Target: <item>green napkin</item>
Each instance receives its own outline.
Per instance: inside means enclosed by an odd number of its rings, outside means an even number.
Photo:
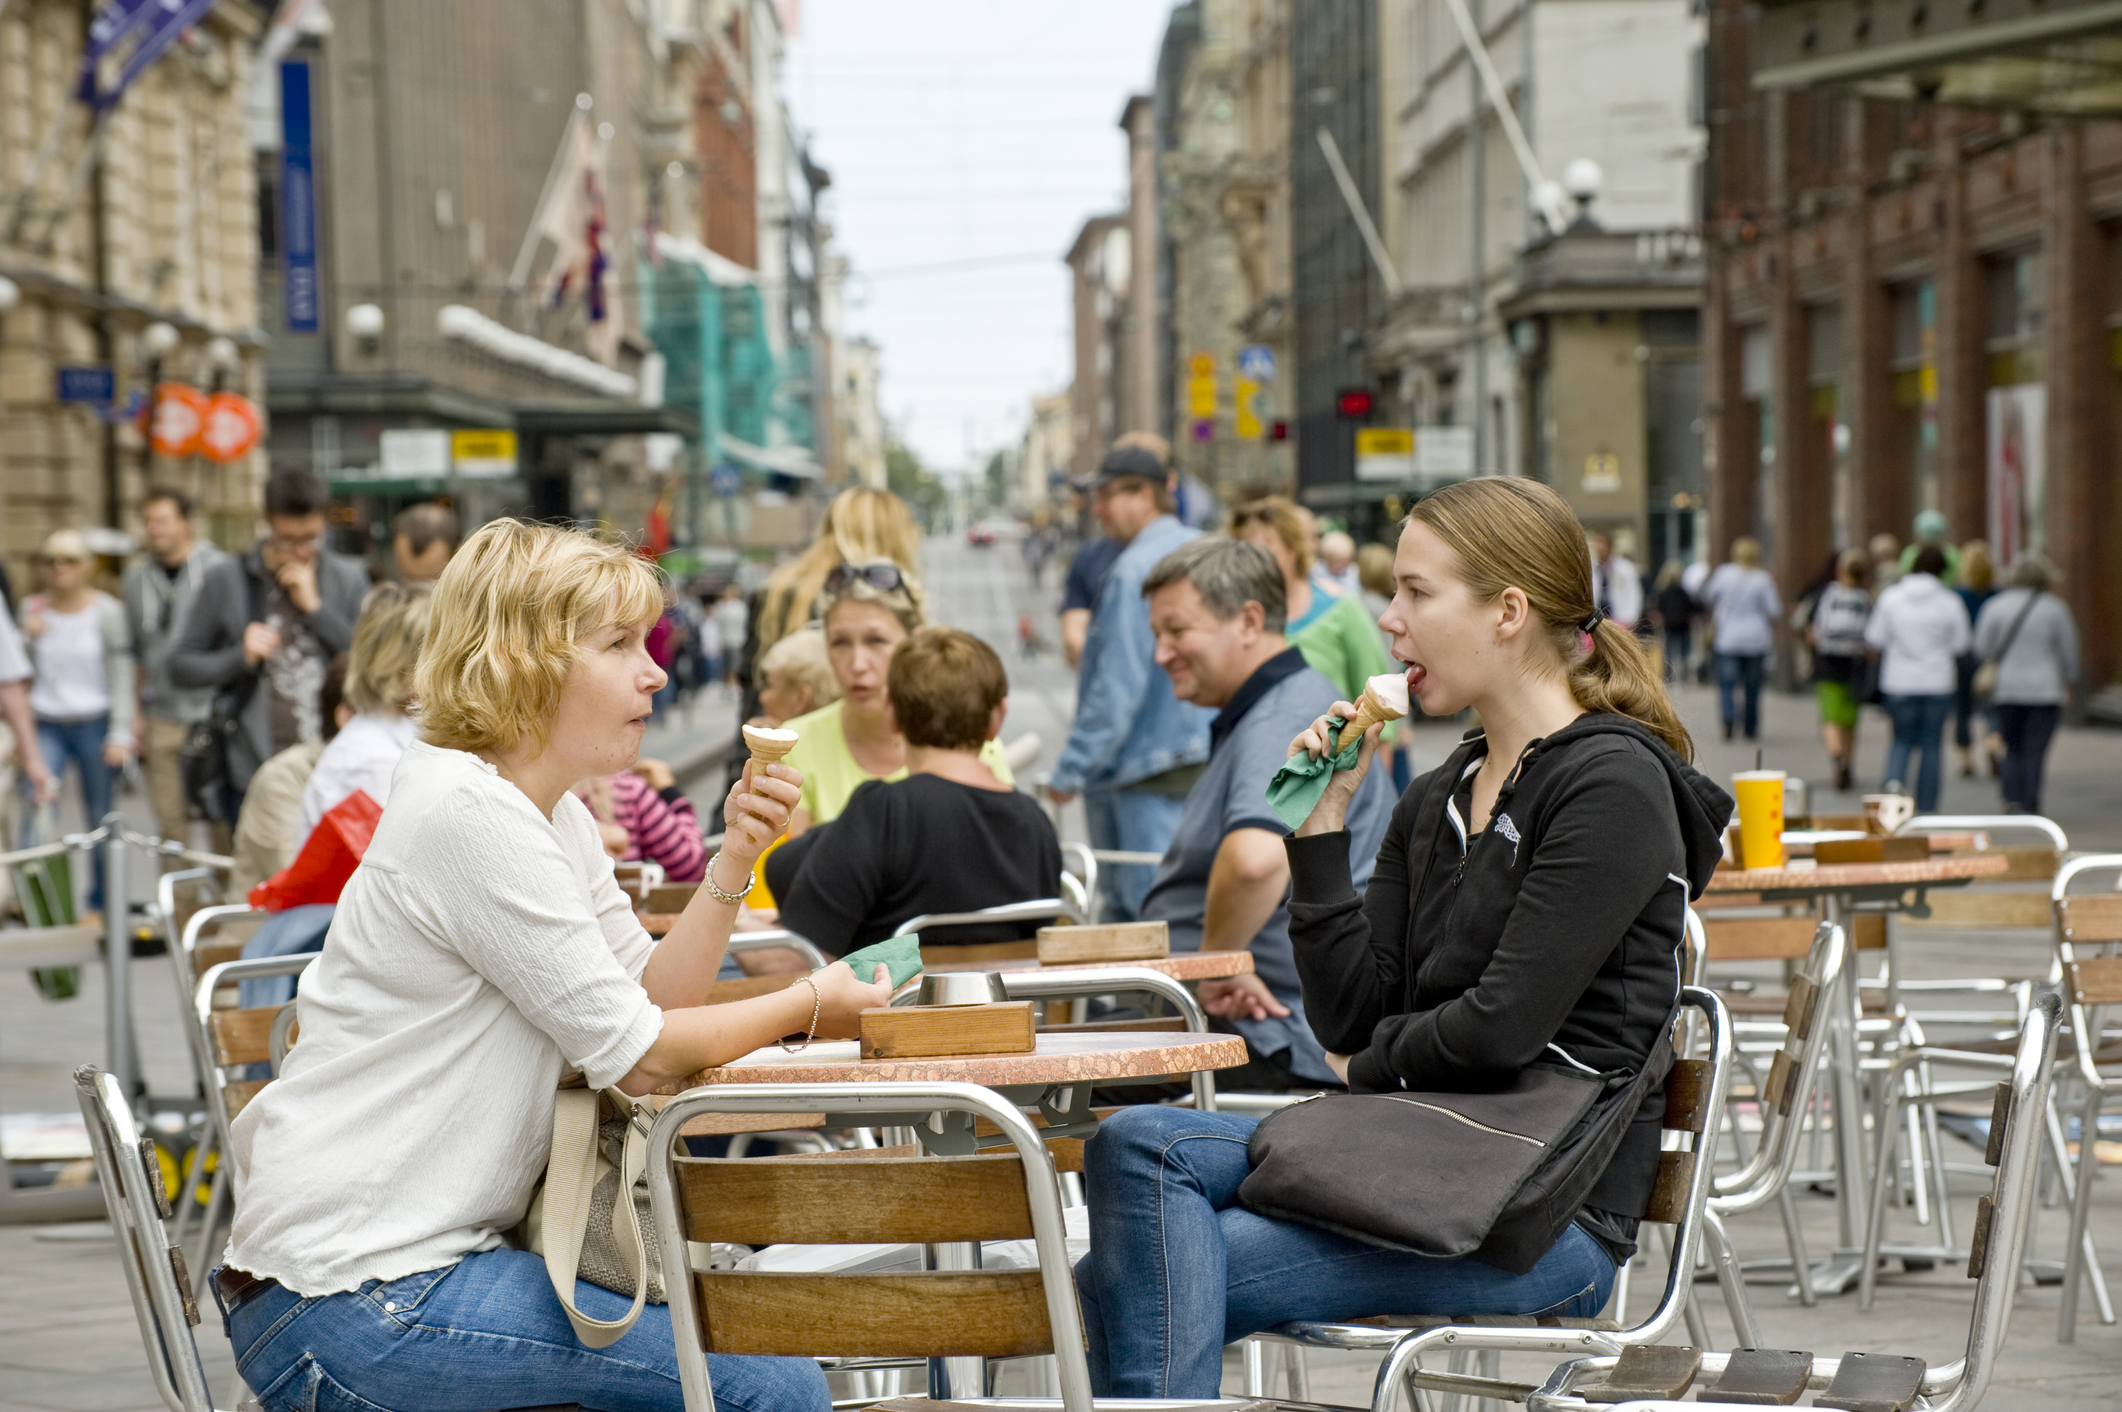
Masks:
[[[1266,789],[1267,801],[1287,828],[1294,830],[1311,814],[1325,790],[1333,772],[1355,768],[1360,748],[1360,738],[1340,747],[1340,730],[1347,722],[1338,715],[1329,717],[1329,752],[1315,758],[1304,750],[1291,757],[1277,770]]]
[[[877,964],[888,966],[892,988],[896,989],[921,972],[923,965],[920,954],[918,933],[885,940],[860,949],[842,958],[852,967],[858,979],[870,984]]]

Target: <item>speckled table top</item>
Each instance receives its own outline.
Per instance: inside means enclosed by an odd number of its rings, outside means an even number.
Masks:
[[[1806,890],[1824,893],[1868,887],[1964,881],[2005,874],[2010,866],[2005,856],[1938,856],[1925,861],[1795,865],[1769,869],[1718,869],[1706,887],[1709,892],[1754,892]]]
[[[1236,1036],[1148,1032],[1109,1032],[1086,1034],[1040,1034],[1033,1053],[891,1060],[862,1060],[855,1040],[818,1042],[796,1055],[775,1046],[761,1049],[730,1064],[701,1071],[656,1091],[664,1094],[713,1083],[966,1082],[996,1087],[1185,1076],[1200,1071],[1234,1067],[1247,1061],[1246,1043]]]

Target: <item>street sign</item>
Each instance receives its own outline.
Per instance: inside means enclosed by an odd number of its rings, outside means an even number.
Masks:
[[[1622,488],[1619,458],[1611,453],[1593,453],[1586,456],[1582,481],[1582,492],[1590,494],[1603,494],[1618,493]]]
[[[1261,388],[1260,383],[1249,378],[1243,377],[1236,380],[1234,387],[1235,413],[1235,434],[1239,440],[1255,441],[1261,439],[1263,430],[1258,404]]]
[[[714,467],[709,474],[709,488],[716,497],[731,498],[740,494],[742,483],[741,474],[735,465],[725,462]]]
[[[1428,426],[1416,428],[1415,474],[1417,481],[1435,487],[1472,476],[1476,472],[1474,449],[1474,429],[1469,426]]]
[[[1238,371],[1242,377],[1256,383],[1265,384],[1274,381],[1277,370],[1276,362],[1272,349],[1265,345],[1254,344],[1242,347],[1238,355]]]
[[[149,431],[151,445],[156,454],[166,457],[179,458],[197,454],[208,408],[208,398],[197,389],[185,384],[171,382],[159,385],[156,389]]]
[[[380,478],[388,480],[446,478],[450,472],[450,432],[444,429],[395,428],[384,430],[380,436]]]
[[[1189,413],[1195,419],[1213,419],[1216,411],[1215,360],[1212,355],[1197,352],[1189,360],[1190,377],[1188,387]],[[1197,431],[1195,440],[1207,440]]]
[[[296,333],[316,333],[320,325],[320,294],[312,139],[310,66],[305,62],[286,62],[280,66],[282,133],[280,236],[284,262],[282,300],[286,329]]]
[[[1359,480],[1382,481],[1405,481],[1414,477],[1416,437],[1409,428],[1362,428],[1357,431],[1355,440],[1356,476]]]
[[[514,431],[506,429],[460,429],[450,433],[450,458],[457,476],[472,478],[509,478],[517,473],[517,437]]]
[[[1210,419],[1197,419],[1192,424],[1192,440],[1198,443],[1208,443],[1214,439],[1214,420]]]
[[[70,366],[56,369],[57,397],[61,403],[84,403],[107,405],[115,400],[115,376],[112,368],[104,366]]]
[[[1191,376],[1197,379],[1211,378],[1215,370],[1215,361],[1214,356],[1206,353],[1196,353],[1189,358],[1189,368]]]
[[[263,419],[256,406],[248,399],[236,393],[225,391],[214,394],[209,398],[200,437],[200,451],[208,460],[220,464],[231,463],[248,454],[257,444],[263,433]]]

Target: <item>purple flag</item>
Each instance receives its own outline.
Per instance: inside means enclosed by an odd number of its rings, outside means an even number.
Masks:
[[[79,97],[100,113],[115,105],[135,78],[157,59],[187,29],[199,23],[218,0],[106,0],[92,22],[84,55]],[[115,80],[107,90],[99,83],[99,70],[105,60],[115,60],[120,66]]]

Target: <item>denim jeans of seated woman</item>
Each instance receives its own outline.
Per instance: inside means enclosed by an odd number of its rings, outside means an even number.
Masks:
[[[266,1412],[451,1412],[568,1404],[606,1412],[683,1412],[669,1307],[647,1304],[634,1328],[606,1349],[590,1349],[579,1343],[550,1285],[542,1256],[503,1248],[467,1256],[458,1264],[332,1295],[304,1298],[277,1286],[244,1302],[227,1321],[239,1370]],[[707,1364],[719,1412],[829,1412],[830,1398],[823,1373],[808,1359],[709,1355]],[[577,1282],[576,1307],[594,1319],[621,1318],[631,1300],[587,1283]]]
[[[1263,1217],[1237,1206],[1237,1189],[1250,1170],[1246,1147],[1258,1119],[1146,1105],[1122,1110],[1104,1121],[1084,1152],[1090,1205],[1091,1253],[1075,1270],[1087,1328],[1092,1389],[1098,1396],[1208,1399],[1219,1395],[1223,1345],[1288,1320],[1339,1320],[1382,1314],[1492,1314],[1594,1317],[1610,1295],[1616,1268],[1603,1247],[1572,1225],[1532,1271],[1519,1276],[1469,1258],[1443,1260],[1390,1250],[1307,1226]]]

